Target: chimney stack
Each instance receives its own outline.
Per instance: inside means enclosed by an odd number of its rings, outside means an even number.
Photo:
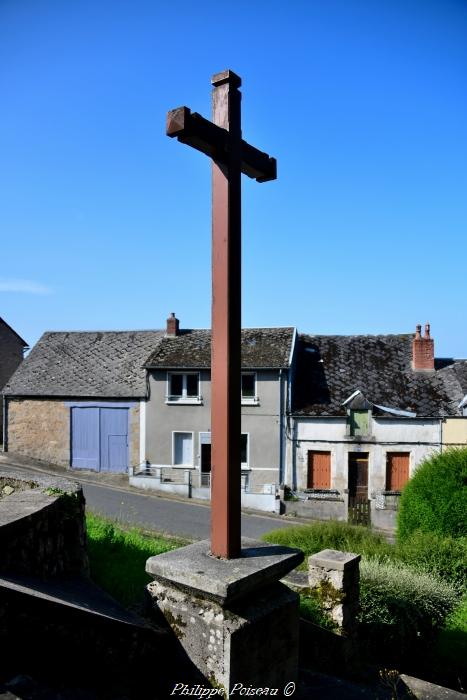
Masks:
[[[179,320],[175,317],[175,313],[172,312],[167,320],[166,333],[167,336],[179,336]]]
[[[424,336],[421,335],[421,325],[416,325],[416,332],[413,341],[413,370],[434,370],[434,341],[430,336],[430,325],[428,322],[425,326]]]

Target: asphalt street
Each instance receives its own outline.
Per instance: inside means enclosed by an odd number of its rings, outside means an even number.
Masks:
[[[141,493],[132,488],[96,483],[92,476],[80,478],[79,474],[61,471],[60,475],[82,483],[87,506],[92,511],[106,516],[122,523],[143,527],[152,530],[195,540],[210,537],[210,506],[191,502],[165,498],[152,494]],[[242,536],[259,539],[262,534],[277,528],[288,527],[293,523],[278,517],[264,515],[253,515],[242,513]],[[11,464],[12,468],[20,470],[32,475],[34,471],[47,472],[58,476],[58,471],[49,471],[45,469],[15,464]],[[2,460],[1,466],[7,467],[9,462]]]
[[[87,483],[83,483],[83,491],[89,508],[94,511],[108,516],[118,521],[139,525],[150,529],[194,539],[201,539],[208,538],[210,534],[210,506],[195,504],[114,489]],[[277,518],[242,514],[242,535],[251,538],[259,538],[262,534],[279,527],[286,527],[291,524]]]

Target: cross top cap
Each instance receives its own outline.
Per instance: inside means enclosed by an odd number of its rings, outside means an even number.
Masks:
[[[241,79],[236,73],[231,70],[226,70],[219,73],[214,74],[211,79],[211,84],[215,87],[228,83],[231,87],[235,88],[239,88],[241,85]]]

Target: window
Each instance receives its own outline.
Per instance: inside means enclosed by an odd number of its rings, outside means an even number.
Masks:
[[[369,426],[369,419],[370,413],[366,410],[350,410],[349,418],[350,436],[365,436],[370,434]]]
[[[193,466],[193,434],[190,432],[173,432],[173,464],[176,466]]]
[[[241,434],[241,466],[245,468],[249,466],[249,434]]]
[[[168,373],[168,379],[167,396],[166,398],[167,402],[196,403],[201,403],[201,397],[199,394],[199,373]]]
[[[331,477],[331,453],[328,451],[308,451],[308,467],[307,488],[326,489],[330,489]]]
[[[387,452],[386,473],[386,489],[389,491],[400,491],[409,479],[409,474],[410,452]]]
[[[241,398],[243,404],[255,404],[259,403],[258,398],[256,395],[256,373],[242,373],[241,378]]]

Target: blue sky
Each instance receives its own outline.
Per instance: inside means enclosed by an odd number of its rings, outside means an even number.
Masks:
[[[228,67],[243,77],[243,137],[278,160],[278,181],[262,184],[243,178],[243,322],[245,326],[295,325],[305,333],[410,333],[417,323],[431,322],[437,355],[467,357],[465,295],[467,200],[467,2],[459,0],[295,0],[239,0],[228,6],[211,1],[166,3],[155,0],[0,0],[0,229],[1,235],[0,314],[32,345],[45,330],[161,328],[173,310],[186,328],[210,326],[210,163],[205,156],[164,136],[166,111],[184,104],[210,117],[210,75]]]

